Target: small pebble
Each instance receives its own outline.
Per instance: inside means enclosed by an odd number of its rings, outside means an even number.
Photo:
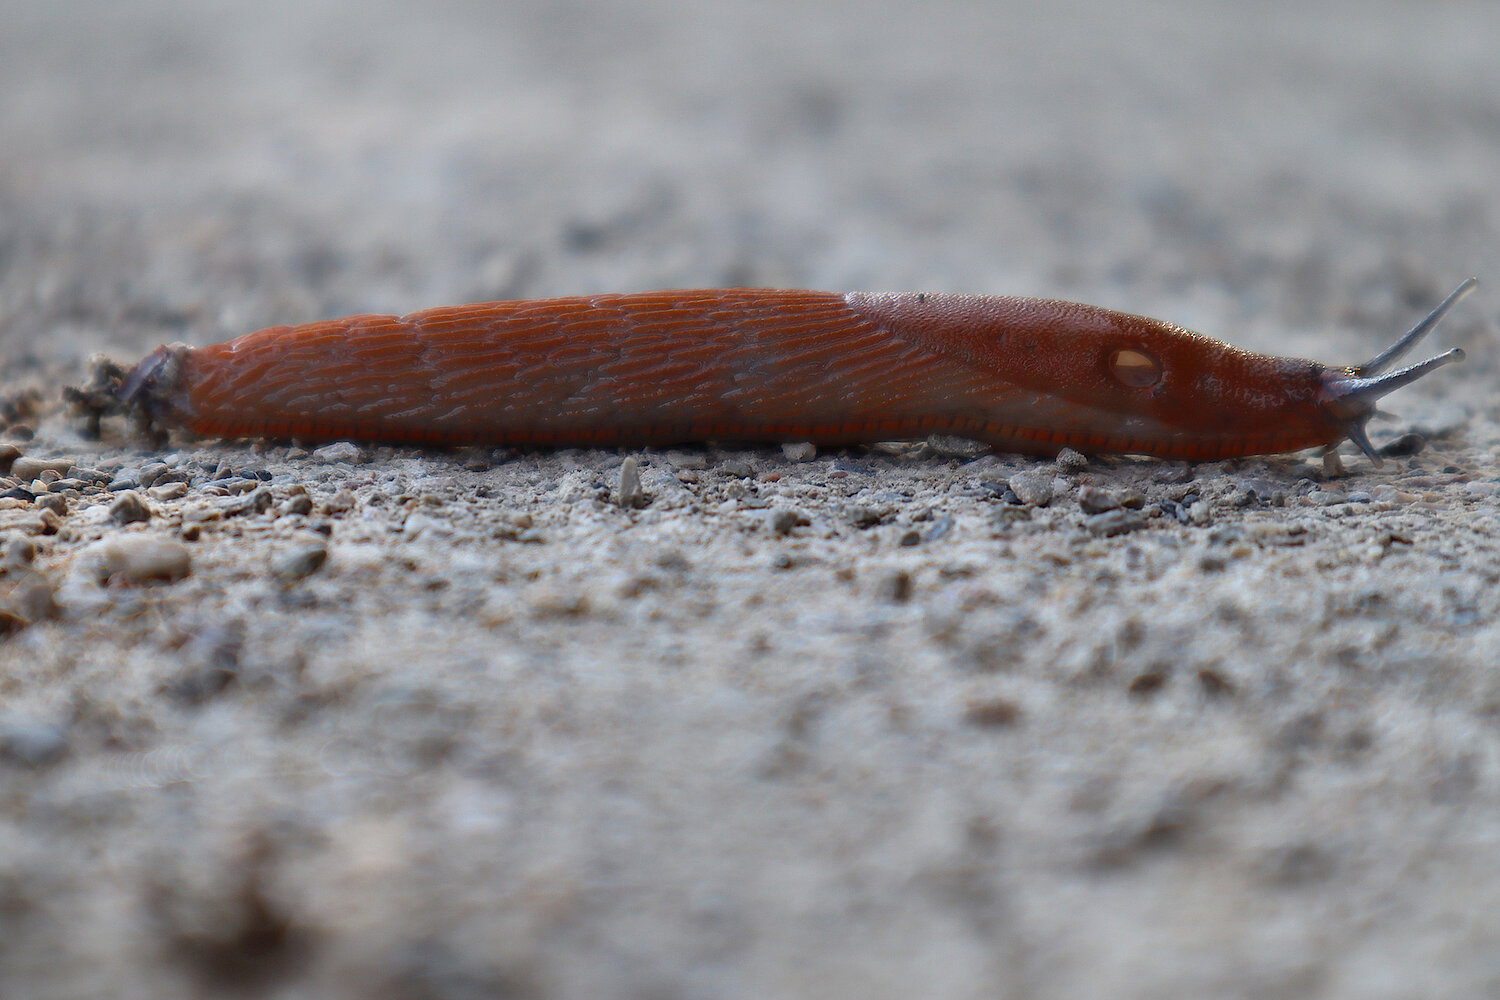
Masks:
[[[75,466],[74,459],[43,459],[26,456],[22,456],[15,459],[8,473],[24,482],[39,478],[44,471],[54,471],[59,477]]]
[[[1348,497],[1343,493],[1338,491],[1314,490],[1307,495],[1309,502],[1321,506],[1334,506],[1348,502]]]
[[[118,524],[125,524],[148,521],[152,514],[137,492],[127,491],[118,496],[108,507],[111,519]]]
[[[290,497],[283,505],[282,512],[289,515],[309,515],[313,512],[314,506],[311,497],[304,493]]]
[[[794,442],[790,443],[783,443],[781,447],[784,457],[791,462],[807,462],[813,460],[817,453],[816,445],[811,442]]]
[[[315,543],[308,543],[273,555],[270,561],[270,570],[273,576],[285,583],[290,583],[304,578],[318,571],[326,562],[328,553],[326,545]]]
[[[854,526],[860,528],[869,528],[880,524],[885,515],[882,511],[868,506],[858,505],[848,508],[847,515],[849,522]]]
[[[717,466],[717,470],[726,475],[741,478],[750,478],[753,474],[753,470],[747,461],[736,459],[721,461]]]
[[[1087,457],[1073,449],[1065,447],[1057,455],[1055,460],[1058,469],[1064,472],[1076,472],[1086,467],[1089,461]]]
[[[80,480],[90,484],[99,485],[106,484],[113,478],[113,474],[89,467],[75,466],[67,471],[68,478]]]
[[[1012,725],[1019,720],[1021,713],[1019,705],[1010,699],[994,697],[992,698],[975,698],[967,701],[963,714],[964,721],[970,724],[983,727],[1000,727]]]
[[[14,462],[23,455],[21,450],[11,443],[2,443],[0,447],[0,474],[9,474]]]
[[[1111,491],[1092,486],[1085,485],[1078,489],[1078,500],[1080,507],[1086,514],[1095,515],[1120,508],[1121,504],[1119,497]]]
[[[21,501],[25,504],[29,504],[36,499],[36,494],[29,489],[18,485],[0,492],[0,499],[12,499]]]
[[[946,515],[935,520],[925,534],[922,540],[928,542],[936,541],[945,537],[952,532],[955,524],[955,518]]]
[[[1006,483],[1021,502],[1028,506],[1045,506],[1050,503],[1053,497],[1052,472],[1037,469],[1015,474]]]
[[[269,489],[261,487],[248,494],[219,501],[223,516],[229,517],[252,514],[263,514],[273,507],[274,499]]]
[[[913,547],[919,545],[922,539],[920,532],[914,529],[902,533],[898,544],[903,547]]]
[[[782,508],[775,511],[772,516],[771,525],[773,533],[780,536],[789,535],[796,527],[809,525],[811,522],[807,515],[798,510],[790,508]]]
[[[49,511],[59,516],[65,516],[68,512],[67,500],[62,496],[54,493],[39,497],[36,501],[36,506],[40,509]]]
[[[1132,532],[1147,526],[1147,519],[1141,514],[1121,509],[1117,509],[1105,512],[1089,519],[1085,524],[1089,533],[1097,537],[1112,537]]]
[[[79,554],[79,561],[92,578],[102,583],[114,579],[132,583],[155,581],[175,581],[186,577],[191,571],[191,551],[181,543],[150,535],[126,535],[97,542]]]
[[[311,456],[317,461],[329,464],[345,463],[354,464],[363,464],[366,460],[366,453],[356,445],[350,442],[338,442],[314,449]]]
[[[162,501],[168,501],[178,499],[186,495],[190,489],[186,483],[176,482],[151,487],[147,490],[148,496],[155,500]]]
[[[347,489],[340,489],[324,503],[324,510],[329,513],[343,513],[353,509],[356,504],[356,499],[353,493]]]
[[[1422,434],[1408,431],[1377,449],[1378,454],[1387,457],[1402,457],[1420,454],[1426,448],[1427,440]]]
[[[616,503],[622,508],[633,509],[645,507],[649,502],[640,480],[638,459],[634,456],[628,456],[621,465]]]

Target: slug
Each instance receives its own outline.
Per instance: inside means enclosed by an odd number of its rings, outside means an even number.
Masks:
[[[445,444],[644,445],[704,440],[803,441],[835,445],[949,434],[980,440],[1006,452],[1053,454],[1066,446],[1089,454],[1124,453],[1196,461],[1334,447],[1346,437],[1380,465],[1364,429],[1382,396],[1463,355],[1457,348],[1407,368],[1387,372],[1477,282],[1471,277],[1394,345],[1363,366],[1341,367],[1252,353],[1157,320],[1070,302],[1017,297],[750,289],[683,290],[483,303],[427,310],[404,316],[369,315],[264,329],[212,347],[163,346],[138,364],[120,384],[120,400],[146,421],[204,436]]]

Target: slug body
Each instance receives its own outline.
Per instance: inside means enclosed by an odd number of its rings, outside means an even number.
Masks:
[[[951,434],[982,440],[1003,451],[1050,454],[1066,446],[1088,453],[1131,453],[1197,461],[1332,445],[1349,436],[1368,450],[1362,431],[1377,396],[1462,353],[1456,351],[1381,379],[1367,377],[1411,345],[1471,285],[1472,279],[1409,336],[1370,365],[1350,369],[1251,353],[1159,321],[1076,303],[1015,297],[745,289],[671,291],[487,303],[428,310],[401,317],[369,315],[259,331],[212,347],[163,347],[137,366],[121,390],[127,402],[156,421],[206,436],[462,444],[639,445],[711,439],[841,444]]]

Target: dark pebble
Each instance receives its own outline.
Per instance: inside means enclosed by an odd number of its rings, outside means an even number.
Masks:
[[[311,497],[305,494],[300,494],[291,497],[287,500],[282,511],[287,514],[308,515],[312,513],[314,506]]]
[[[1377,449],[1379,455],[1386,457],[1400,457],[1416,455],[1420,453],[1425,449],[1427,442],[1426,438],[1420,433],[1408,432],[1396,438]]]
[[[97,469],[87,467],[75,466],[67,470],[67,478],[80,480],[93,485],[99,485],[106,484],[113,479],[113,474]]]
[[[903,533],[899,540],[899,545],[903,547],[914,547],[921,543],[921,534],[914,528]]]
[[[21,486],[14,486],[0,493],[0,498],[5,498],[20,499],[29,503],[35,501],[36,496],[33,492],[26,488]]]
[[[0,445],[0,474],[9,474],[11,468],[16,459],[22,456],[22,451],[13,444],[6,443]]]
[[[784,508],[776,511],[772,518],[772,531],[777,535],[789,535],[797,526],[805,526],[810,524],[809,518],[801,512],[793,509]]]
[[[727,460],[717,464],[717,470],[726,475],[741,478],[749,478],[755,473],[748,462],[740,460]]]
[[[1135,677],[1129,684],[1127,689],[1130,695],[1138,697],[1148,697],[1157,693],[1163,688],[1166,682],[1166,674],[1159,670],[1150,670]]]
[[[144,486],[156,485],[160,478],[169,471],[169,467],[163,462],[152,462],[144,465],[135,471],[134,477]]]
[[[982,727],[1000,727],[1013,725],[1020,719],[1021,710],[1017,703],[1007,698],[972,698],[966,703],[963,716],[965,722]]]

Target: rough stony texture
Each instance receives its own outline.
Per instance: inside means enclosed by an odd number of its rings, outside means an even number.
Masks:
[[[1471,997],[1500,995],[1500,428],[1494,407],[1500,195],[1500,15],[1491,3],[1050,4],[429,2],[96,3],[7,4],[0,44],[0,463],[13,471],[0,503],[0,997],[119,997]],[[1344,476],[1311,455],[1218,464],[1017,459],[946,440],[889,448],[440,453],[342,444],[141,442],[112,420],[95,442],[58,402],[97,350],[130,362],[164,341],[210,342],[273,323],[508,296],[731,284],[1052,294],[1160,316],[1250,347],[1350,363],[1370,356],[1469,272],[1488,281],[1435,338],[1471,357],[1392,399],[1377,445],[1418,430],[1379,471],[1351,451]]]

